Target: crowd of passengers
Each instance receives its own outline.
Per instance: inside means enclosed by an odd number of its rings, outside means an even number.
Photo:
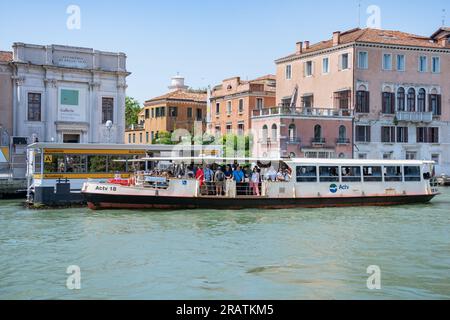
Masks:
[[[221,166],[216,164],[210,165],[190,165],[185,168],[182,166],[177,166],[169,170],[161,170],[155,169],[150,174],[155,176],[159,176],[169,178],[177,178],[196,179],[199,183],[200,188],[202,195],[222,195],[229,196],[233,194],[242,195],[253,195],[260,196],[260,189],[262,181],[285,182],[290,182],[292,171],[286,166],[280,166],[277,172],[272,166],[265,168],[250,165],[242,166],[237,163]]]

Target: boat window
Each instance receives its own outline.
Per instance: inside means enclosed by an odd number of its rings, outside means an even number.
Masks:
[[[382,180],[382,167],[374,166],[364,166],[363,169],[364,182],[381,182]]]
[[[35,154],[34,163],[34,173],[37,174],[41,174],[41,163],[42,159],[40,151]]]
[[[65,166],[64,155],[50,154],[52,155],[46,154],[44,156],[44,173],[63,173],[67,170],[65,170]]]
[[[342,182],[361,182],[362,175],[361,174],[361,167],[357,166],[350,166],[348,167],[343,167],[341,168]]]
[[[124,173],[127,171],[126,168],[126,163],[127,157],[121,156],[111,156],[109,157],[108,168],[108,172],[113,173]]]
[[[64,172],[71,173],[82,173],[86,172],[86,156],[84,155],[68,155],[65,157],[66,171]]]
[[[386,166],[384,167],[384,171],[385,181],[388,182],[397,182],[395,181],[401,182],[402,180],[402,167],[400,166]]]
[[[297,178],[297,182],[317,182],[317,167],[315,166],[298,166],[296,169]]]
[[[406,166],[404,167],[405,181],[408,182],[417,181],[421,181],[420,168],[419,166]]]
[[[108,157],[106,156],[94,155],[96,156],[89,156],[88,159],[88,172],[91,173],[106,173],[107,171],[107,167]]]
[[[339,167],[335,166],[325,166],[323,167],[319,167],[320,182],[339,182],[339,176],[338,171],[339,173]]]

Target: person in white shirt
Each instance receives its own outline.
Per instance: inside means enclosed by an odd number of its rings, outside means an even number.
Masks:
[[[253,190],[253,195],[261,196],[260,195],[259,187],[260,179],[260,175],[257,167],[255,167],[251,175],[250,182],[251,189]]]

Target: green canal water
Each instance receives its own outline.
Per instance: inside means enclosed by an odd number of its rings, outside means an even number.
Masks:
[[[442,189],[443,194],[430,204],[383,208],[307,209],[290,210],[202,211],[149,212],[117,211],[94,212],[87,209],[72,209],[37,211],[23,209],[19,201],[0,201],[0,299],[442,299],[450,299],[450,189]],[[81,289],[73,291],[66,288],[67,268],[75,264],[81,268]],[[368,290],[367,285],[367,268],[373,264],[381,268],[381,290]]]

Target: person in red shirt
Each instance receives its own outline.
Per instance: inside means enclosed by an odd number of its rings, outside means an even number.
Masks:
[[[204,181],[204,172],[202,168],[202,166],[199,166],[196,172],[196,177],[195,175],[197,182],[198,180],[199,184],[200,189],[202,188]]]

